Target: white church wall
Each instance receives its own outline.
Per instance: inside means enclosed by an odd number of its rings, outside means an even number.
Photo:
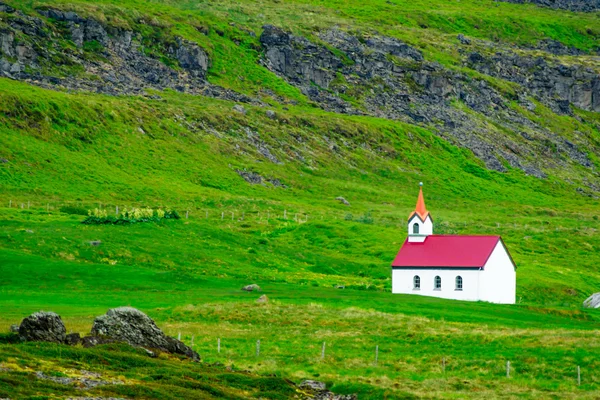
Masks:
[[[471,270],[461,269],[393,269],[392,274],[392,293],[397,294],[413,294],[451,299],[475,301],[479,299],[479,275],[480,273],[478,269]],[[456,290],[455,281],[457,276],[463,277],[463,290]],[[415,290],[413,286],[413,279],[415,275],[420,276],[420,290]],[[436,276],[440,276],[442,280],[441,290],[435,290],[434,280]]]
[[[480,286],[481,300],[494,303],[509,304],[514,304],[516,299],[516,271],[508,254],[502,243],[499,241],[487,262],[481,275]]]

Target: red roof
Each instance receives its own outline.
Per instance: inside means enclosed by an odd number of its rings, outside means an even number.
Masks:
[[[497,244],[501,240],[500,236],[470,236],[448,235],[430,235],[426,237],[424,242],[411,242],[405,241],[392,264],[392,267],[430,268],[434,267],[443,268],[483,268]]]

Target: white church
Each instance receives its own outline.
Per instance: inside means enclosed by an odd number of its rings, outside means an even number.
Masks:
[[[392,264],[392,292],[398,294],[413,294],[451,299],[473,301],[485,301],[493,303],[514,304],[516,296],[516,266],[500,236],[440,235],[433,234],[433,220],[425,205],[421,183],[416,208],[408,217],[408,237],[402,246]]]

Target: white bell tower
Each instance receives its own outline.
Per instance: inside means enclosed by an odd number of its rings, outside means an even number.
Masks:
[[[407,227],[408,229],[408,242],[424,242],[427,236],[433,234],[433,221],[430,214],[427,210],[425,205],[422,188],[423,184],[424,183],[420,182],[420,189],[415,210],[409,215]]]

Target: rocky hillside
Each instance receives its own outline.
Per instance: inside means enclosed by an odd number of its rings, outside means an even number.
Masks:
[[[519,4],[528,3],[532,3],[540,6],[573,11],[576,12],[592,12],[600,10],[600,1],[596,0],[502,0],[506,1]]]
[[[19,9],[19,2],[0,3],[0,70],[4,77],[58,90],[98,92],[113,95],[148,95],[149,90],[168,90],[259,105],[308,103],[334,113],[373,116],[423,126],[451,143],[470,149],[490,170],[519,169],[538,178],[546,178],[549,174],[574,175],[583,183],[582,192],[595,193],[600,190],[596,169],[600,144],[598,137],[598,114],[600,110],[600,76],[599,47],[583,49],[549,38],[527,45],[470,37],[461,33],[427,38],[431,43],[416,46],[372,28],[359,25],[320,27],[293,32],[283,26],[261,25],[258,31],[231,22],[224,28],[200,21],[190,22],[193,35],[181,35],[170,21],[129,9],[116,17],[113,9],[84,7],[80,4],[53,6],[50,2],[32,9]],[[245,70],[251,73],[270,71],[301,92],[301,98],[291,99],[267,83],[242,90],[230,81],[246,81],[247,76],[223,74],[218,65],[236,61],[218,59],[233,55],[216,51],[219,41],[251,55]],[[600,34],[591,27],[585,34],[595,41]]]

